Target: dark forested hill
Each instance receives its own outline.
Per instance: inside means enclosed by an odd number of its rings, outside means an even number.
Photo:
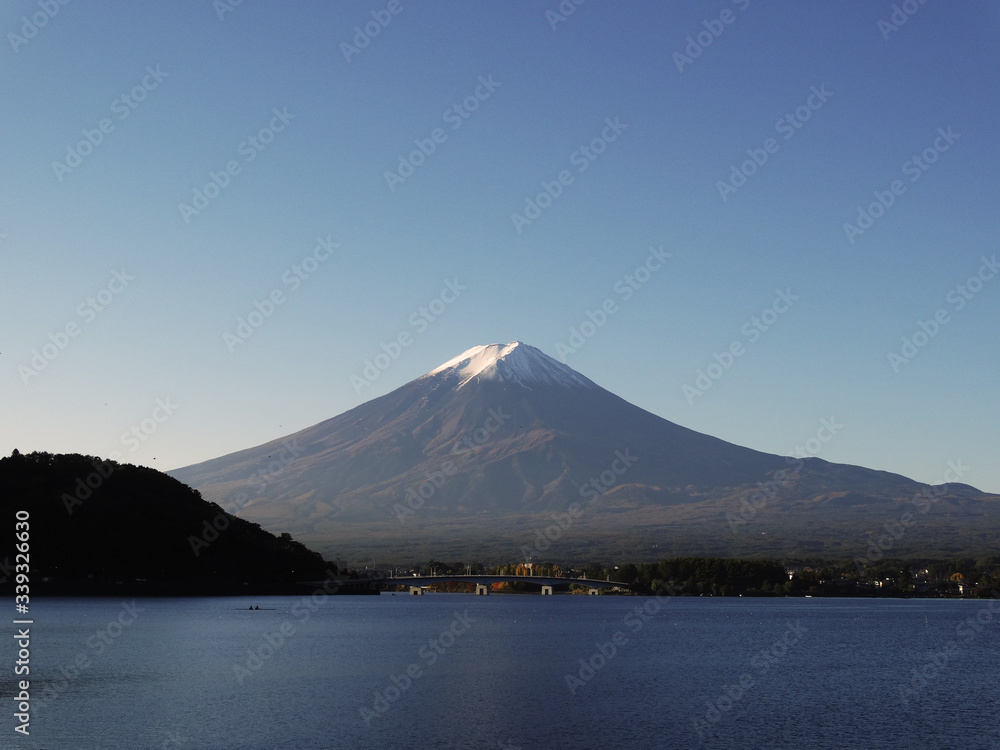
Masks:
[[[28,511],[31,593],[138,593],[161,594],[273,592],[294,590],[296,582],[322,580],[334,567],[287,534],[275,536],[254,524],[230,515],[181,482],[156,470],[80,455],[18,454],[0,459],[0,529],[6,541],[0,548],[0,589],[13,590],[15,513]]]

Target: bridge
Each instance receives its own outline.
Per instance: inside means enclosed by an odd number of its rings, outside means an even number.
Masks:
[[[564,586],[573,584],[588,587],[588,595],[598,595],[601,588],[610,588],[629,589],[628,584],[622,582],[581,578],[567,578],[547,576],[528,576],[477,574],[469,575],[447,574],[437,575],[418,575],[407,577],[391,577],[356,579],[343,582],[351,586],[381,590],[396,586],[406,586],[411,595],[422,595],[425,587],[433,584],[454,582],[476,584],[475,595],[488,595],[491,584],[509,582],[528,583],[540,586],[542,595],[552,595],[554,586]]]

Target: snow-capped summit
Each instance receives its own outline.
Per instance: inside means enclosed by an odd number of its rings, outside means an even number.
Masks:
[[[536,348],[518,341],[505,344],[497,343],[473,347],[431,371],[427,376],[441,375],[458,378],[457,389],[476,378],[479,382],[494,381],[519,384],[529,389],[536,384],[598,388],[596,384],[566,365],[559,362]]]

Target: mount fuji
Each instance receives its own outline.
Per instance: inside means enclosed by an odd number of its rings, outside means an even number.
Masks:
[[[997,545],[1000,499],[959,483],[930,487],[896,474],[809,458],[791,458],[759,452],[687,429],[635,406],[530,345],[516,342],[475,346],[415,380],[340,415],[271,442],[170,472],[231,512],[276,533],[287,531],[324,555],[355,561],[379,560],[405,563],[435,559],[568,561],[621,559],[646,560],[678,555],[790,555],[861,556],[907,510],[918,520],[892,539],[892,554],[986,550]]]

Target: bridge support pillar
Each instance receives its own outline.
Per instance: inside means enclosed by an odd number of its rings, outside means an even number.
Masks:
[[[589,588],[588,593],[588,595],[596,596],[600,593],[598,588]]]
[[[553,587],[550,585],[543,585],[541,588],[541,595],[553,595]]]
[[[476,595],[480,595],[484,596],[488,595],[489,591],[489,586],[485,584],[480,584],[476,583]]]
[[[409,591],[410,595],[423,595],[424,593],[423,589],[418,586],[410,586]]]

